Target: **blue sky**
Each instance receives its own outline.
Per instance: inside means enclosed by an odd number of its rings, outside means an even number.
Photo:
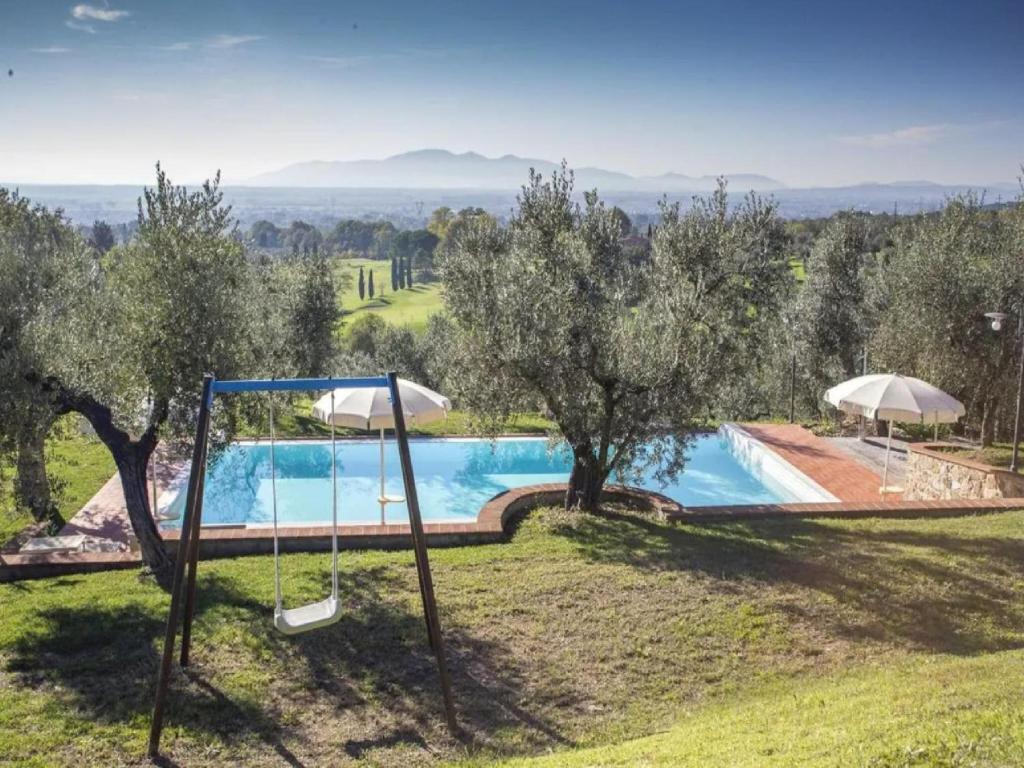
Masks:
[[[1024,159],[1024,2],[713,2],[415,2],[119,0],[81,4],[43,0],[0,0],[0,179],[25,182],[137,182],[151,180],[153,163],[160,159],[176,180],[195,181],[220,168],[228,184],[299,160],[379,157],[425,147],[538,157],[635,173],[764,173],[796,186],[921,179],[950,183],[1012,181]]]

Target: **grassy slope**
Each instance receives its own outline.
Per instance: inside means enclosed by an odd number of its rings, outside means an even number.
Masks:
[[[341,305],[349,321],[361,312],[371,312],[379,315],[393,325],[405,326],[422,331],[431,315],[443,309],[439,283],[419,284],[410,289],[392,292],[390,284],[390,262],[365,259],[346,259],[339,262],[341,292],[339,296]],[[373,299],[359,300],[357,279],[360,266],[364,266],[367,280],[369,270],[373,269],[375,286],[378,290]],[[385,289],[384,295],[380,296],[378,291],[383,282]]]
[[[51,478],[58,483],[58,503],[62,514],[66,519],[76,513],[89,498],[108,480],[115,470],[114,462],[108,450],[96,439],[79,436],[52,439],[47,442],[47,468]],[[11,492],[11,480],[14,468],[5,468],[2,493],[0,493],[0,544],[15,535],[31,521],[30,516],[23,511],[15,509]]]
[[[548,509],[525,520],[510,544],[434,550],[430,555],[466,742],[451,741],[441,725],[435,678],[418,609],[415,572],[409,552],[343,553],[342,587],[346,616],[334,627],[289,640],[270,626],[273,562],[262,556],[202,564],[192,673],[176,680],[165,744],[174,762],[190,765],[279,765],[283,756],[303,764],[345,765],[360,758],[381,766],[435,765],[447,761],[480,764],[509,757],[606,745],[662,732],[683,721],[682,729],[596,753],[562,753],[552,764],[685,764],[678,753],[696,750],[690,764],[763,765],[777,751],[776,765],[948,765],[954,758],[927,761],[918,755],[988,754],[978,765],[1017,764],[1022,742],[1020,681],[1024,643],[1024,512],[940,520],[784,521],[672,527],[634,518],[574,516]],[[132,763],[143,750],[167,597],[130,571],[0,586],[0,763],[36,765]],[[328,579],[324,555],[288,555],[282,560],[288,604],[323,595]],[[908,731],[918,704],[926,715]]]
[[[802,765],[829,766],[1024,766],[1024,651],[1013,650],[972,657],[938,656],[890,666],[875,666],[818,680],[789,681],[764,687],[763,692],[698,709],[668,732],[621,744],[508,762],[507,768],[650,766],[749,768]]]

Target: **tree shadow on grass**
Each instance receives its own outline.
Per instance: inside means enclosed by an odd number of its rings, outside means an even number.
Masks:
[[[6,668],[24,689],[55,686],[60,695],[70,695],[75,709],[82,712],[87,720],[103,724],[136,722],[141,715],[147,718],[152,711],[157,671],[167,617],[165,604],[157,609],[138,603],[124,603],[114,606],[98,604],[49,608],[37,612],[38,628],[27,632],[15,641]],[[256,707],[232,700],[200,677],[191,674],[183,678],[176,666],[168,709],[181,708],[189,712],[189,727],[219,736],[230,744],[255,736],[263,739],[283,755],[288,752],[279,741],[276,727]],[[263,607],[233,589],[227,581],[208,577],[202,583],[206,593],[197,606],[197,621],[201,621],[203,610],[219,600],[248,611]]]
[[[505,646],[458,628],[444,628],[462,739],[460,743],[446,733],[436,661],[429,646],[413,568],[380,567],[341,573],[339,586],[345,614],[340,623],[306,634],[286,638],[271,627],[272,606],[255,600],[232,580],[200,569],[192,665],[183,673],[176,665],[165,715],[165,765],[188,755],[190,741],[211,736],[242,753],[269,748],[289,765],[336,763],[395,750],[454,753],[476,748],[504,749],[488,735],[511,728],[518,733],[516,748],[541,749],[570,743],[555,725],[530,711],[518,662]],[[37,613],[37,629],[27,630],[15,643],[6,665],[19,686],[29,688],[56,687],[83,718],[102,724],[149,722],[166,618],[166,603],[157,608],[131,602],[112,606],[95,604],[46,608]],[[249,671],[254,659],[239,648],[241,668],[223,670],[219,663],[231,664],[231,648],[218,647],[213,639],[226,624],[248,636],[247,644],[270,654],[263,670],[271,674],[265,690],[237,689],[229,675]],[[313,591],[329,590],[329,576],[317,574]],[[173,734],[182,730],[191,736],[178,744]],[[324,742],[316,729],[326,729],[331,738]]]
[[[344,750],[350,755],[402,745],[426,748],[429,743],[450,749],[485,748],[503,752],[503,744],[491,734],[514,730],[517,734],[517,749],[537,750],[572,744],[556,725],[521,702],[531,700],[522,664],[505,644],[478,636],[463,627],[441,625],[460,729],[457,742],[445,729],[443,704],[436,658],[430,648],[413,566],[402,570],[380,567],[347,573],[339,589],[346,613],[339,623],[321,631],[290,638],[271,636],[281,655],[290,654],[302,661],[304,680],[314,682],[338,711],[362,708],[367,712],[376,710],[385,727],[369,737],[344,739]],[[328,591],[330,582],[325,574],[321,588]]]
[[[553,532],[572,541],[586,559],[594,562],[626,564],[645,571],[680,571],[711,577],[713,587],[740,587],[750,580],[782,591],[802,590],[810,596],[827,596],[826,602],[797,599],[778,600],[781,609],[849,640],[867,640],[896,643],[930,651],[965,654],[1024,647],[1024,606],[1015,589],[1024,577],[1024,540],[909,529],[904,525],[848,528],[805,519],[742,521],[714,524],[665,525],[637,514],[584,515],[551,526]]]

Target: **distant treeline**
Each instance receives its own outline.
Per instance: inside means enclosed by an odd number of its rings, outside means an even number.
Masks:
[[[318,252],[361,257],[377,260],[389,260],[402,266],[403,275],[410,269],[415,272],[419,281],[435,280],[434,256],[453,225],[479,217],[493,218],[481,208],[465,208],[458,211],[443,207],[433,211],[425,228],[399,229],[389,221],[346,219],[339,221],[330,228],[320,228],[303,221],[295,221],[286,227],[280,227],[267,220],[256,221],[248,230],[248,241],[254,247],[265,251],[287,255],[306,254]]]

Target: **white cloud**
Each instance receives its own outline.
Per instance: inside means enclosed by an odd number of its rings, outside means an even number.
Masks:
[[[396,51],[370,54],[363,54],[346,56],[308,55],[300,56],[304,60],[336,68],[347,68],[370,64],[386,62],[425,58],[437,58],[446,56],[452,53],[452,49],[431,49],[409,48]]]
[[[30,51],[34,53],[45,54],[64,54],[70,52],[70,48],[55,46],[48,46],[50,47],[31,48]]]
[[[837,140],[843,143],[855,146],[871,148],[887,148],[899,146],[909,146],[929,144],[945,136],[951,127],[949,124],[933,124],[912,126],[887,132],[868,134],[840,136]]]
[[[302,58],[308,61],[333,66],[346,67],[358,62],[361,57],[345,57],[323,56],[302,56]]]
[[[130,15],[130,11],[110,9],[105,7],[101,8],[86,4],[78,4],[71,9],[71,13],[74,19],[81,20],[90,20],[108,22],[115,22]]]
[[[227,49],[266,39],[263,35],[236,35],[220,34],[202,41],[179,41],[165,45],[155,46],[154,50],[169,51],[188,51],[200,47],[204,47],[208,49]]]
[[[219,34],[210,39],[206,42],[207,47],[219,49],[230,48],[266,39],[263,35],[239,35]]]
[[[371,55],[357,55],[341,57],[331,56],[303,56],[302,58],[309,61],[333,67],[346,68],[393,58],[399,58],[398,56],[386,54],[373,54]]]
[[[89,34],[95,34],[96,30],[92,25],[86,24],[69,19],[65,21],[65,24],[68,28],[88,33]]]

